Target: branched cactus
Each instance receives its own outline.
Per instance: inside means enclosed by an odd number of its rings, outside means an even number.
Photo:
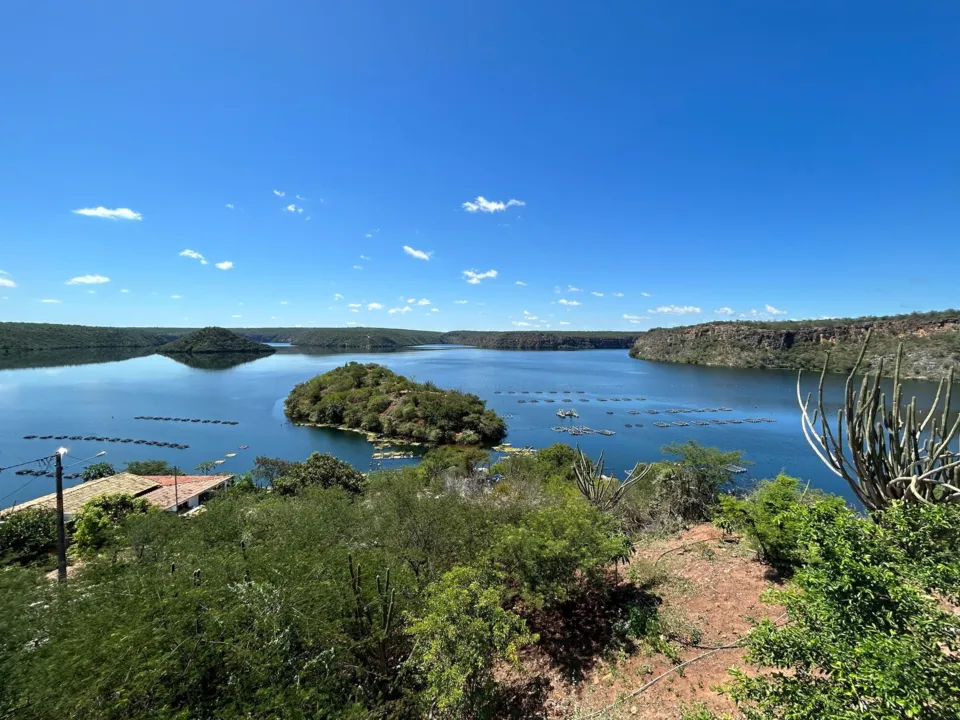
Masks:
[[[391,587],[390,570],[386,570],[383,580],[379,575],[375,576],[377,597],[371,602],[367,602],[364,597],[364,584],[361,565],[355,564],[351,554],[347,559],[351,580],[351,589],[354,600],[352,613],[355,624],[355,637],[363,642],[364,648],[358,648],[358,652],[364,659],[367,667],[382,690],[388,692],[395,680],[400,663],[398,659],[402,637],[394,626],[396,591]]]
[[[628,488],[645,477],[652,470],[652,465],[639,463],[631,470],[626,479],[622,482],[604,475],[604,466],[602,451],[596,465],[582,452],[578,445],[577,450],[577,457],[574,463],[574,471],[578,487],[581,493],[589,502],[602,511],[606,511],[615,507],[620,502]]]
[[[951,421],[951,400],[954,378],[953,368],[940,381],[933,404],[925,415],[918,411],[915,397],[904,407],[900,374],[903,346],[898,347],[895,364],[892,401],[889,405],[879,385],[883,369],[882,359],[876,374],[864,374],[858,393],[855,389],[856,376],[862,365],[870,337],[868,332],[856,362],[846,381],[843,406],[837,413],[836,429],[832,429],[825,410],[823,392],[829,359],[828,353],[819,382],[816,408],[810,413],[811,393],[804,400],[800,388],[802,371],[798,374],[797,395],[802,412],[802,425],[805,437],[820,459],[837,475],[845,479],[868,511],[881,510],[894,500],[931,503],[960,501],[960,446],[956,452],[948,447],[960,430],[960,414]]]

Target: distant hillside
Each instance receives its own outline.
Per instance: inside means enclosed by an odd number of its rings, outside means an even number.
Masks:
[[[2,322],[0,326],[0,351],[17,351],[106,348],[133,348],[156,347],[164,344],[174,338],[150,329],[101,327],[92,326],[34,323]]]
[[[324,328],[306,329],[296,334],[292,342],[298,346],[331,348],[332,349],[390,349],[431,344],[440,344],[444,342],[443,334],[439,332],[397,329],[388,329],[360,327],[356,328]]]
[[[656,328],[640,334],[630,352],[633,358],[669,362],[751,368],[806,369],[820,371],[828,350],[831,354],[830,371],[847,372],[853,366],[867,329],[874,328],[867,356],[871,367],[877,367],[880,358],[893,358],[899,341],[904,343],[903,377],[922,379],[938,379],[951,367],[960,369],[960,311],[946,311],[895,316],[807,321],[770,322],[718,322],[674,328]],[[892,374],[892,363],[885,362],[884,374]]]
[[[187,354],[191,355],[212,354],[259,354],[263,355],[275,352],[273,348],[261,343],[255,342],[223,328],[217,327],[207,327],[188,334],[159,348],[157,352],[167,355],[172,354]]]
[[[629,349],[639,333],[635,332],[588,331],[580,332],[511,331],[504,332],[491,331],[454,331],[443,334],[444,343],[461,344],[487,349],[514,350],[565,350],[588,349]]]

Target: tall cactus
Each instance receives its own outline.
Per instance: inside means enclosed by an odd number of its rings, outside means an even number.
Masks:
[[[629,487],[645,477],[651,471],[652,465],[639,463],[633,468],[623,482],[619,482],[614,478],[609,478],[603,475],[604,465],[602,451],[596,465],[577,446],[577,457],[574,463],[574,471],[578,487],[581,493],[589,502],[602,511],[606,511],[615,507],[620,501]]]
[[[376,597],[371,603],[364,599],[364,583],[360,564],[354,564],[352,555],[348,555],[348,561],[353,599],[352,615],[355,636],[359,643],[354,651],[364,660],[365,668],[370,674],[375,685],[379,687],[381,692],[389,694],[396,680],[400,665],[399,658],[404,640],[402,634],[395,625],[396,590],[391,587],[390,569],[386,570],[384,579],[375,575]]]
[[[931,503],[942,502],[960,502],[960,444],[956,453],[948,448],[960,429],[960,414],[951,423],[951,400],[954,378],[953,368],[940,381],[933,404],[925,416],[918,411],[915,397],[904,407],[900,374],[903,346],[899,345],[895,361],[892,401],[888,407],[886,395],[880,389],[883,361],[875,374],[865,373],[858,392],[854,389],[856,376],[862,365],[871,334],[868,330],[856,362],[846,380],[843,406],[837,413],[836,432],[831,427],[825,411],[823,391],[829,360],[829,352],[820,375],[816,408],[810,413],[811,393],[804,400],[801,391],[802,369],[798,375],[797,394],[802,413],[802,428],[807,441],[828,468],[847,482],[868,511],[881,510],[894,500]]]

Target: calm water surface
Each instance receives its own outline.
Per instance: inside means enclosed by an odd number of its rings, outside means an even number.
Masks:
[[[745,451],[754,477],[769,477],[784,469],[824,489],[850,496],[845,485],[823,467],[802,438],[794,373],[724,369],[652,363],[630,359],[625,351],[531,352],[480,350],[469,348],[419,349],[393,353],[315,354],[296,348],[282,348],[273,356],[227,368],[190,367],[159,355],[80,365],[56,366],[54,353],[34,363],[43,367],[0,370],[0,467],[50,454],[60,445],[68,446],[71,459],[80,460],[106,449],[105,460],[120,469],[126,461],[161,457],[188,472],[201,462],[238,453],[221,466],[224,471],[241,472],[250,468],[256,454],[302,460],[312,451],[329,452],[364,470],[371,466],[372,446],[358,434],[290,425],[283,414],[283,399],[295,384],[352,360],[381,363],[410,378],[479,394],[495,411],[508,416],[509,443],[541,447],[557,442],[577,443],[595,457],[603,450],[609,469],[621,474],[638,460],[659,458],[662,444],[692,439],[706,445]],[[0,473],[0,507],[53,491],[52,479],[17,476],[11,471]],[[188,443],[188,450],[92,441],[24,440],[25,434],[101,436]],[[573,407],[580,413],[579,424],[616,431],[616,436],[570,436],[551,431],[558,409]],[[657,428],[652,422],[715,418],[770,417],[775,423]],[[719,407],[731,407],[735,412],[679,415],[629,415],[628,410]],[[237,420],[237,426],[133,420],[139,415]],[[905,391],[923,399],[928,407],[935,388],[927,383],[912,383]],[[828,398],[838,399],[844,378],[836,377],[829,382]],[[628,402],[597,402],[600,397],[633,398]],[[519,404],[519,398],[541,402]]]

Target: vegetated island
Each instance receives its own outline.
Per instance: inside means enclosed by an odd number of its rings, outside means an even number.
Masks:
[[[830,354],[829,372],[849,372],[857,358],[867,331],[873,329],[865,360],[865,367],[875,371],[883,358],[883,374],[892,375],[897,347],[902,341],[904,349],[901,377],[918,379],[939,379],[951,368],[960,369],[960,310],[943,311],[879,317],[773,322],[715,322],[675,328],[656,328],[640,334],[630,351],[631,358],[679,363],[747,368],[821,370],[828,350]]]
[[[494,411],[486,409],[486,403],[476,395],[438,388],[431,383],[416,383],[380,365],[352,362],[296,385],[285,400],[285,413],[295,423],[335,427],[367,433],[372,438],[378,435],[384,439],[432,444],[491,445],[500,442],[506,435],[505,421]]]
[[[274,353],[275,349],[262,343],[250,340],[226,329],[218,327],[206,327],[186,335],[157,349],[158,353],[166,355],[245,354],[268,355]]]

